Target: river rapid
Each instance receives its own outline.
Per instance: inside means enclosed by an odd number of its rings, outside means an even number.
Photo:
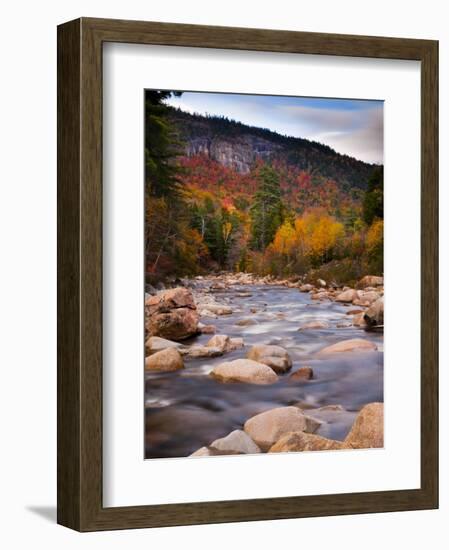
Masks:
[[[263,284],[239,284],[213,293],[216,300],[231,307],[234,313],[213,318],[201,318],[201,322],[216,325],[216,333],[244,339],[245,347],[215,358],[186,358],[184,369],[174,372],[145,374],[145,458],[163,458],[184,457],[237,429],[241,429],[247,419],[261,412],[281,406],[296,405],[315,413],[323,423],[316,433],[330,439],[343,440],[349,431],[357,413],[364,404],[383,401],[383,333],[369,332],[353,326],[336,326],[350,324],[349,307],[337,302],[312,300],[309,294],[299,292],[297,288]],[[222,383],[209,376],[209,372],[220,363],[244,357],[253,344],[275,344],[287,349],[294,366],[289,373],[279,376],[279,381],[272,385],[259,385],[240,383]],[[325,358],[317,358],[317,352],[325,346],[350,338],[363,338],[375,342],[379,351],[360,353],[343,353]],[[289,379],[290,374],[304,366],[313,367],[314,377],[311,381],[294,382]],[[326,321],[330,326],[326,329],[298,330],[300,326],[309,321]],[[182,343],[206,344],[212,334],[203,334]],[[208,282],[195,282],[195,293],[210,292]],[[345,409],[319,411],[315,410],[330,405],[340,405]],[[236,325],[243,319],[250,319],[256,323],[249,326]]]

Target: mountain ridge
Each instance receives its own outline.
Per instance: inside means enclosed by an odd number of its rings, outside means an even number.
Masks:
[[[259,160],[266,162],[279,162],[310,174],[319,183],[324,183],[326,179],[331,179],[344,191],[356,188],[364,190],[371,175],[380,165],[368,163],[337,152],[328,145],[298,137],[286,136],[265,128],[255,127],[223,117],[192,114],[173,107],[168,107],[168,118],[176,129],[183,146],[184,157],[192,157],[202,155],[242,174],[248,174]]]

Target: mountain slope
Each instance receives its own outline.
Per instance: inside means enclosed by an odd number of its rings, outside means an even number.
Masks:
[[[328,146],[301,138],[283,136],[267,129],[253,127],[221,117],[208,117],[193,115],[177,109],[169,108],[169,119],[178,130],[179,136],[184,144],[186,157],[201,155],[241,174],[248,174],[258,161],[267,161],[288,167],[294,167],[296,171],[308,173],[316,184],[331,180],[335,182],[340,190],[348,192],[351,188],[365,189],[369,178],[376,166],[336,152]]]

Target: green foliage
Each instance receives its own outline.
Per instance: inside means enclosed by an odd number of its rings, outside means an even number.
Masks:
[[[145,184],[146,194],[153,197],[168,197],[172,200],[180,200],[181,190],[179,179],[179,168],[176,164],[175,159],[181,153],[180,145],[175,132],[167,117],[168,107],[162,102],[173,93],[164,91],[145,90]]]
[[[283,207],[281,199],[281,193],[278,174],[270,165],[265,165],[260,168],[258,176],[259,185],[254,197],[253,203],[250,208],[251,226],[251,243],[253,248],[257,250],[264,250],[272,241],[277,231],[283,220]]]
[[[375,219],[383,219],[383,167],[378,167],[373,173],[369,179],[366,193],[363,202],[363,219],[367,225],[371,225]]]

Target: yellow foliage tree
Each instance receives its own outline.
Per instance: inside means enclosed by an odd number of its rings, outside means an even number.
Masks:
[[[295,230],[289,221],[286,221],[280,226],[275,235],[272,245],[274,251],[281,254],[289,256],[293,253],[297,246],[297,239]]]

